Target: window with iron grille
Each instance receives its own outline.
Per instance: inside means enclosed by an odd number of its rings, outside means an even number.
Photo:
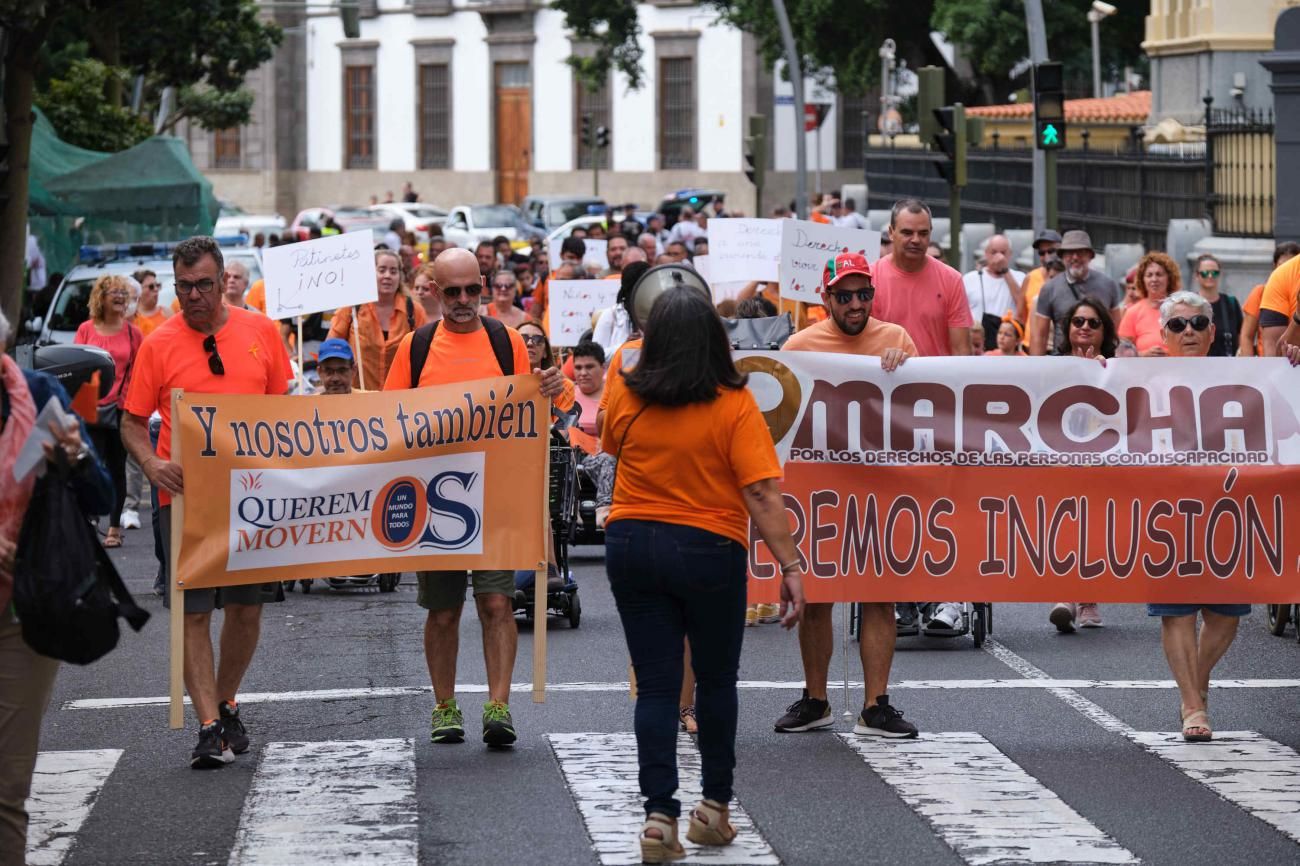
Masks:
[[[592,152],[590,147],[582,142],[582,120],[584,115],[589,115],[591,135],[594,137],[598,128],[604,126],[610,130],[610,146],[597,152],[598,167],[603,170],[610,168],[610,162],[613,145],[612,134],[610,90],[608,84],[594,91],[580,81],[575,79],[575,114],[574,139],[577,150],[576,168],[590,170],[592,166]]]
[[[345,115],[346,145],[345,168],[374,168],[376,164],[375,157],[375,100],[374,71],[372,66],[345,66]]]
[[[233,127],[225,129],[218,130],[213,133],[212,167],[218,169],[237,169],[242,167],[241,140],[241,131],[239,127]]]
[[[659,98],[660,169],[694,169],[696,160],[695,151],[696,101],[693,57],[661,58],[659,62],[658,92]]]
[[[849,96],[841,95],[839,99],[840,129],[839,152],[839,167],[843,169],[860,168],[864,167],[863,113],[868,110],[868,96]]]
[[[419,119],[420,141],[420,167],[424,169],[450,169],[451,144],[450,67],[446,64],[424,64],[419,67]]]

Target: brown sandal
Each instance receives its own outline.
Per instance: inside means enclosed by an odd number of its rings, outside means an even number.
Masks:
[[[678,825],[676,820],[661,813],[651,813],[646,819],[639,838],[642,858],[642,863],[651,864],[667,863],[685,858],[686,852],[678,839]],[[649,834],[653,831],[659,832],[659,838]]]
[[[738,832],[729,821],[729,810],[728,806],[709,800],[703,800],[691,813],[687,837],[689,841],[699,845],[716,846],[729,845],[735,838]]]
[[[122,547],[122,542],[121,529],[114,527],[110,527],[107,532],[102,546],[107,549],[113,549]]]
[[[1182,726],[1182,736],[1186,742],[1207,742],[1212,740],[1213,733],[1210,727],[1208,714],[1204,708],[1188,712],[1185,706],[1180,707]]]
[[[689,734],[698,734],[698,724],[694,705],[688,705],[679,708],[679,717],[681,730]]]

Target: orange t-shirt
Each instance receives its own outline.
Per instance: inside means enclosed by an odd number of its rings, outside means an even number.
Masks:
[[[831,318],[814,324],[791,336],[782,347],[787,350],[825,352],[872,356],[882,355],[887,349],[896,348],[906,351],[909,356],[916,356],[918,352],[913,340],[901,326],[871,318],[860,334],[851,336],[842,332]]]
[[[1028,321],[1030,326],[1026,330],[1023,342],[1026,346],[1030,345],[1031,335],[1031,330],[1034,326],[1033,317],[1030,313],[1036,309],[1037,299],[1045,282],[1046,274],[1045,268],[1039,267],[1032,270],[1026,277],[1022,286],[1024,302],[1016,317],[1022,322]]]
[[[251,286],[245,295],[244,302],[247,307],[254,308],[263,313],[266,313],[266,306],[265,283],[264,279],[258,279]]]
[[[140,331],[142,335],[146,337],[159,327],[169,318],[164,312],[162,308],[159,306],[154,309],[153,313],[148,316],[143,316],[138,313],[132,317],[131,321]]]
[[[618,455],[619,465],[609,521],[644,520],[692,526],[748,545],[749,516],[741,489],[760,480],[781,477],[781,470],[771,436],[754,399],[748,388],[721,388],[715,401],[676,407],[650,406],[632,423],[644,404],[616,374],[605,390],[611,393],[601,444],[603,452]]]
[[[400,294],[394,297],[393,311],[387,326],[387,337],[381,328],[375,302],[359,306],[358,323],[361,365],[360,374],[364,374],[364,387],[373,390],[386,383],[398,349],[406,337],[425,323],[427,318],[422,306]],[[357,354],[358,335],[353,332],[353,307],[343,307],[334,312],[328,337],[345,339]],[[407,313],[408,303],[413,313],[414,329],[409,326]],[[355,375],[353,385],[361,388],[360,375]],[[440,327],[437,336],[439,340],[445,328]]]
[[[471,381],[508,375],[527,374],[532,371],[524,340],[514,329],[507,328],[513,350],[514,369],[503,374],[499,366],[485,327],[466,334],[452,332],[445,323],[437,329],[418,381],[421,387]],[[409,334],[400,341],[383,385],[384,391],[409,389],[411,385],[411,344],[414,336]]]
[[[1265,285],[1260,302],[1260,309],[1273,311],[1284,315],[1289,318],[1295,315],[1297,304],[1297,293],[1300,288],[1300,256],[1296,256],[1276,268],[1270,275]]]
[[[225,370],[224,375],[214,375],[209,368],[209,354],[203,347],[206,336],[188,326],[181,315],[171,317],[143,341],[136,357],[124,407],[128,413],[147,418],[156,410],[163,421],[156,454],[165,461],[171,457],[171,392],[173,388],[200,393],[257,394],[284,395],[292,375],[289,359],[275,323],[263,314],[228,307],[228,319],[216,334],[216,346]],[[160,488],[160,502],[170,504],[169,494]]]
[[[640,353],[643,343],[642,339],[638,338],[626,341],[613,352],[608,361],[605,377],[605,385],[599,403],[598,411],[607,411],[610,392],[610,383],[615,379],[621,379],[618,373],[624,369],[624,352],[629,353],[632,357],[627,365],[627,369],[633,367]]]
[[[1144,299],[1129,307],[1125,311],[1117,332],[1119,337],[1133,341],[1136,349],[1140,354],[1163,344],[1163,336],[1161,328],[1159,307],[1153,305]]]

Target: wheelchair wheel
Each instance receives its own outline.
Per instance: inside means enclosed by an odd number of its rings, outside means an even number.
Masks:
[[[986,620],[987,612],[987,608],[981,604],[973,605],[971,617],[971,627],[975,648],[981,648],[984,644],[987,631],[987,624]]]
[[[570,595],[570,600],[568,614],[568,621],[571,629],[578,629],[581,619],[581,604],[578,594],[575,592]]]
[[[303,579],[299,581],[303,594],[310,594],[312,587],[313,579]]]
[[[1270,634],[1277,636],[1283,636],[1290,618],[1291,605],[1280,605],[1268,604],[1266,608],[1266,627]]]

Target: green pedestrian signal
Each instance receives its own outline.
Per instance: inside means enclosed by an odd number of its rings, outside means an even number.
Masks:
[[[1036,147],[1043,150],[1060,149],[1065,148],[1066,124],[1059,120],[1039,120],[1036,125]]]
[[[1044,146],[1055,146],[1059,144],[1059,135],[1055,126],[1049,123],[1044,127],[1042,141]]]

